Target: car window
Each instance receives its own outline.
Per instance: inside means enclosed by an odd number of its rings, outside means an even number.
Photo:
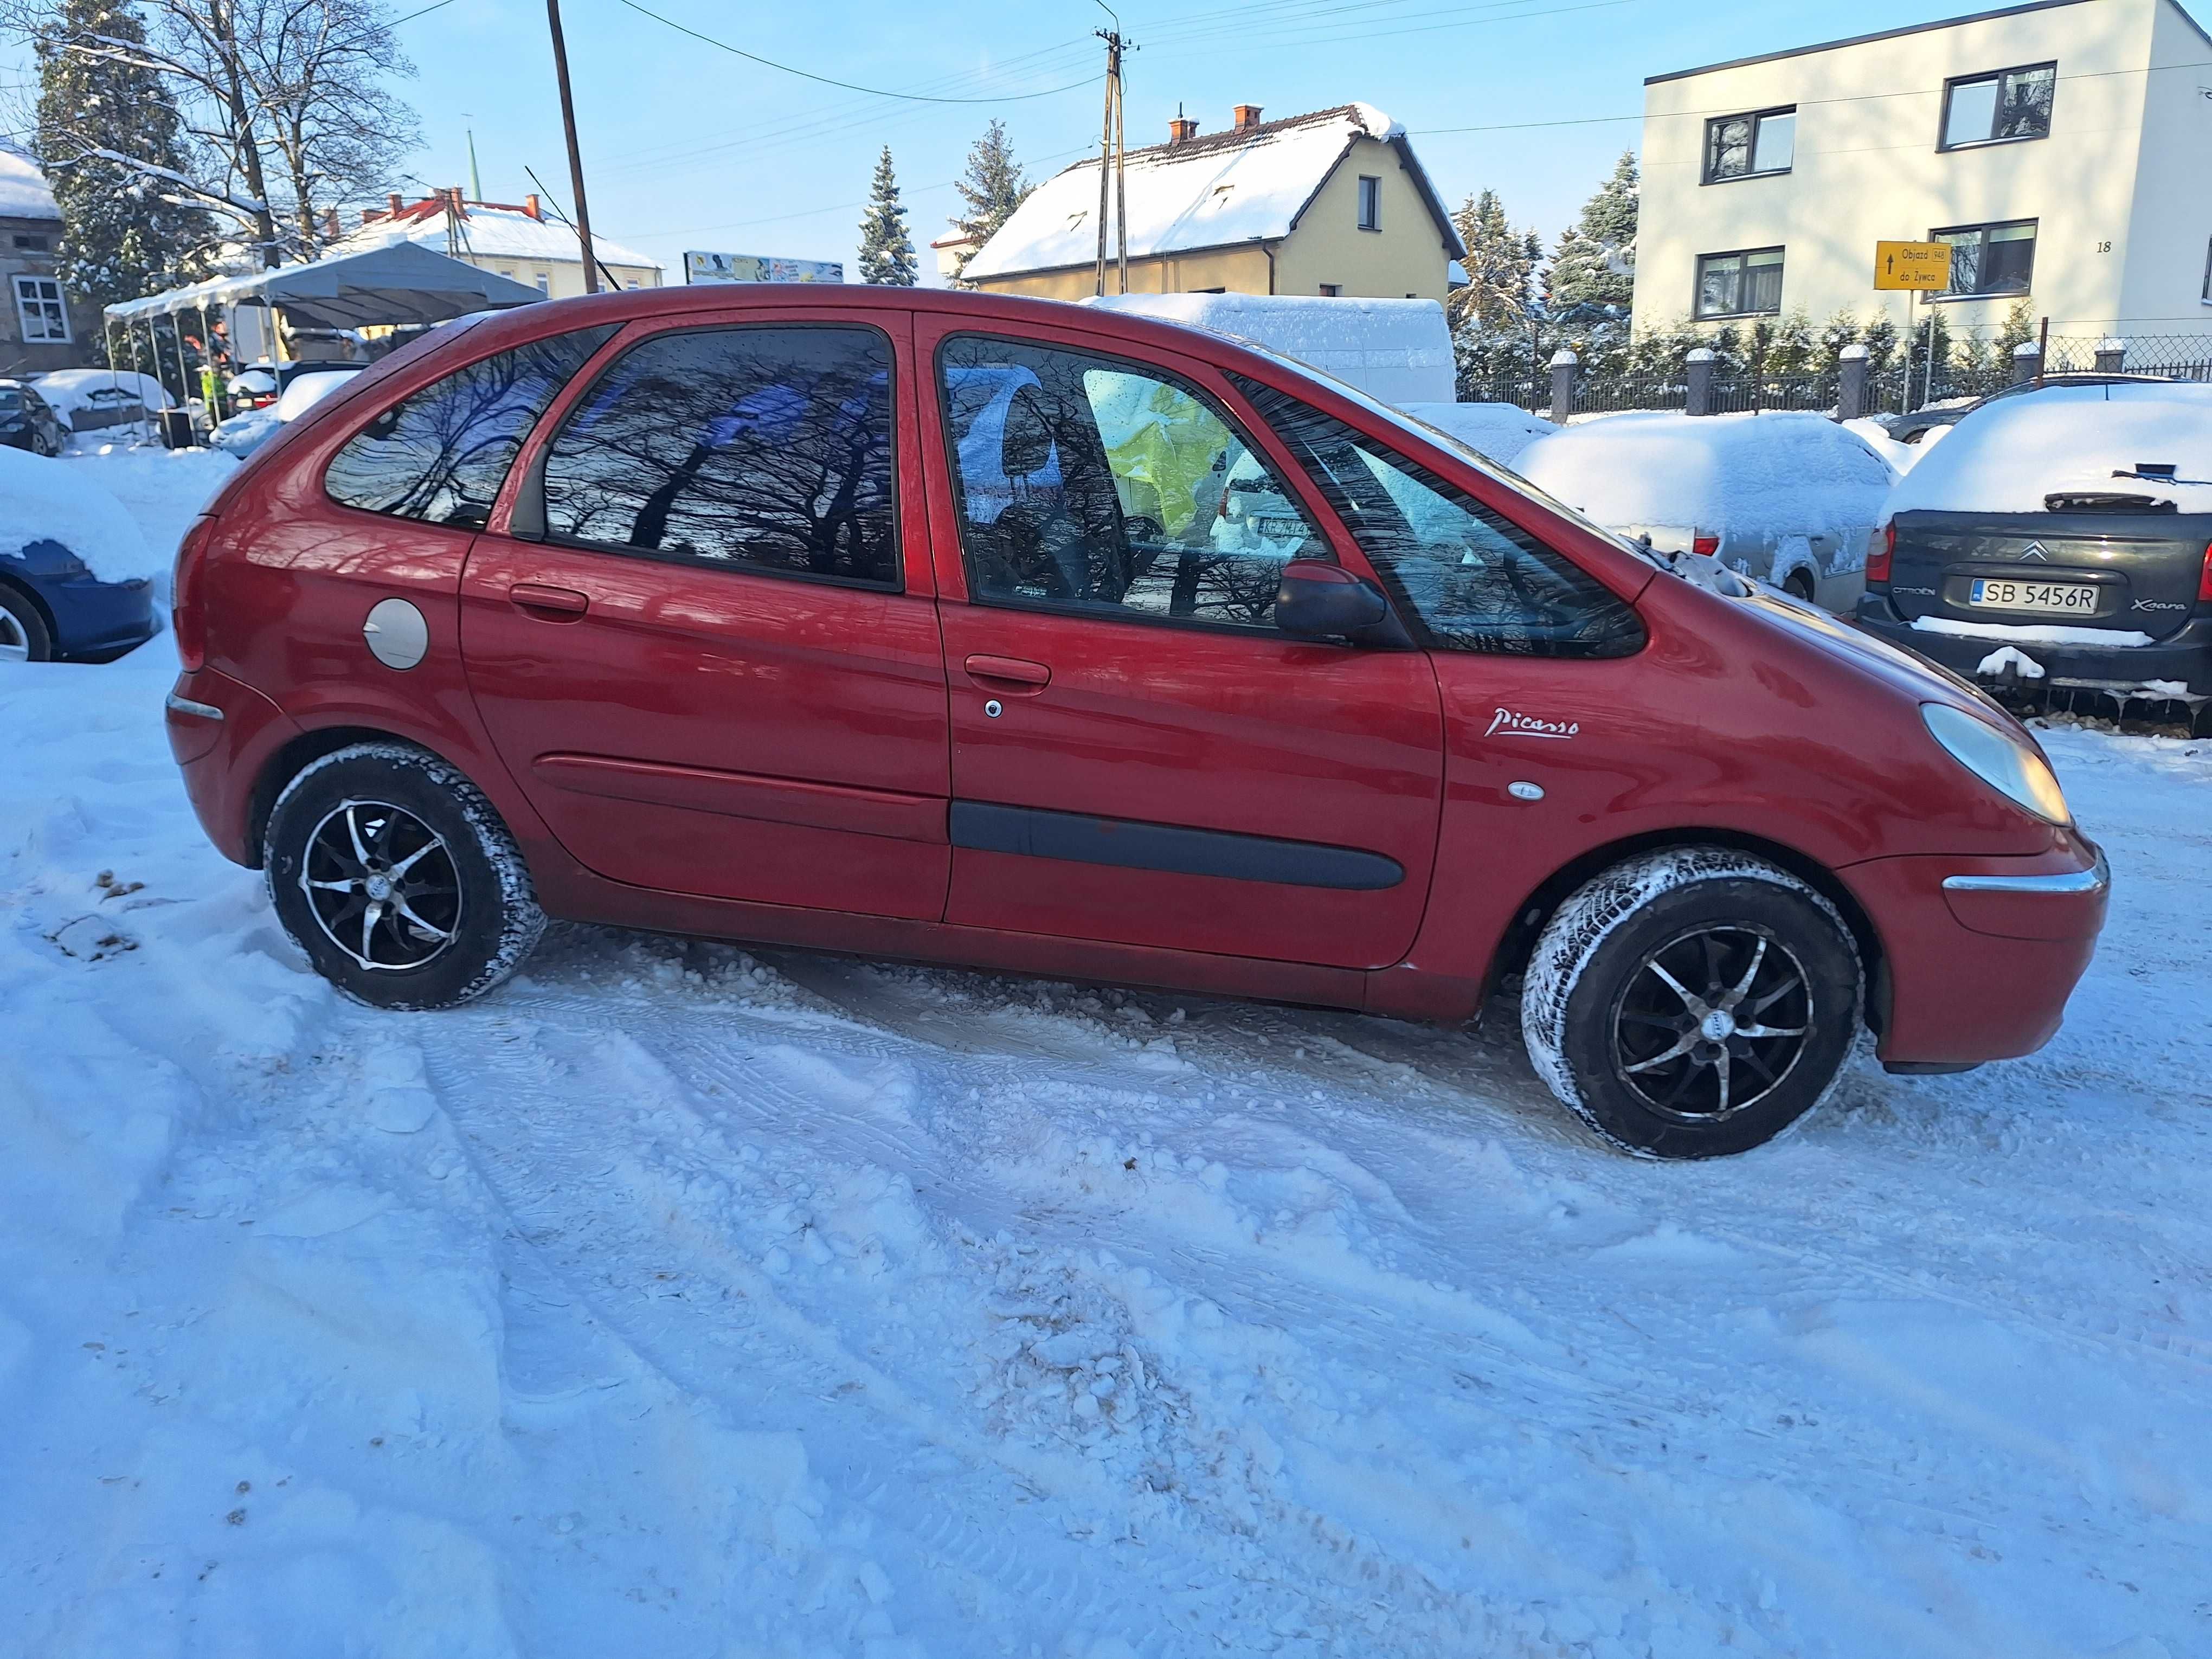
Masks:
[[[1472,496],[1340,421],[1256,382],[1244,382],[1256,408],[1283,439],[1341,517],[1364,555],[1419,621],[1432,647],[1449,650],[1558,657],[1608,657],[1640,649],[1644,635],[1634,611],[1588,574]]]
[[[559,391],[615,330],[607,326],[556,335],[478,361],[422,388],[377,416],[334,456],[324,478],[326,493],[344,506],[434,523],[482,527],[527,432]]]
[[[1190,386],[1163,371],[1091,353],[991,337],[958,336],[944,344],[939,367],[971,592],[984,600],[1236,627],[1270,627],[1283,565],[1293,557],[1334,559],[1322,534],[1271,468],[1218,409]]]
[[[653,337],[622,356],[575,407],[550,447],[544,477],[547,532],[553,537],[622,551],[776,574],[896,587],[900,583],[891,425],[891,344],[878,329],[856,325],[764,326],[686,331]]]

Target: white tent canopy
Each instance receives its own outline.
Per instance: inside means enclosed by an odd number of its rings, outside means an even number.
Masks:
[[[126,325],[215,306],[282,307],[295,325],[332,328],[435,323],[488,308],[507,308],[541,301],[544,297],[537,289],[466,264],[411,242],[398,241],[382,246],[240,276],[221,277],[105,307],[106,317]]]

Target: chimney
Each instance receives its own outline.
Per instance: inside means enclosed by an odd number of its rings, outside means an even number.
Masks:
[[[397,217],[402,209],[402,198],[398,192],[388,192],[387,197],[387,206],[386,211],[380,216],[372,211],[364,215],[364,222],[378,217]]]
[[[1179,102],[1177,115],[1170,121],[1170,144],[1179,144],[1188,141],[1196,136],[1199,125],[1197,120],[1184,117],[1182,106]]]
[[[525,197],[524,210],[533,220],[541,222],[544,218],[539,194],[531,193]]]
[[[456,218],[465,217],[463,187],[457,185],[447,188],[445,192],[450,210]]]
[[[1256,105],[1239,104],[1233,108],[1234,129],[1239,131],[1249,130],[1261,123],[1261,107]]]

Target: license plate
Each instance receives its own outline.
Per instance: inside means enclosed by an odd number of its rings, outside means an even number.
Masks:
[[[1973,606],[2063,615],[2088,615],[2095,611],[2099,589],[2091,585],[2010,580],[1975,579],[1971,581],[1967,602]]]

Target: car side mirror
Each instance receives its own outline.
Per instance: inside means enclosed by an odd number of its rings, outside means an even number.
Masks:
[[[1362,643],[1403,643],[1402,632],[1396,626],[1387,598],[1373,585],[1342,566],[1320,560],[1299,559],[1288,562],[1283,568],[1275,607],[1276,624],[1283,632],[1304,639],[1347,637]]]

